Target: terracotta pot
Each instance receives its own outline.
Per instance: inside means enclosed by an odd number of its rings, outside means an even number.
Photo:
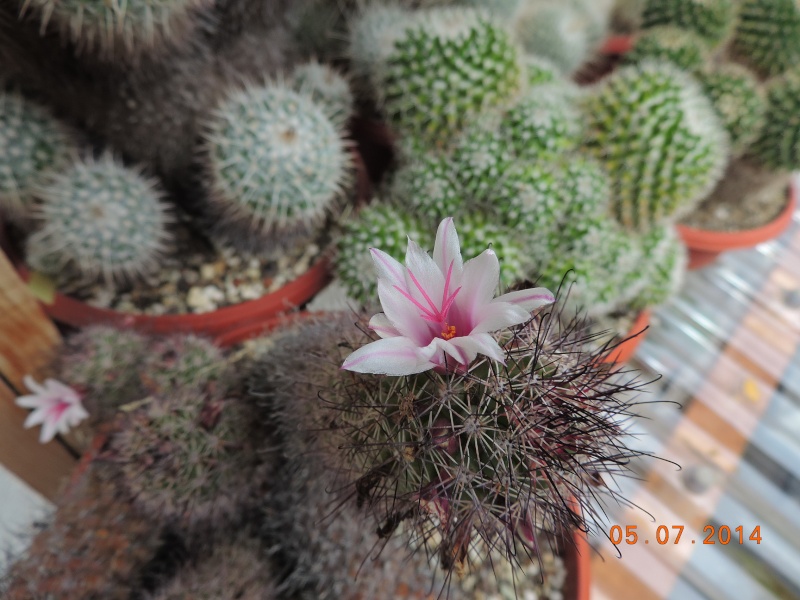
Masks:
[[[567,578],[564,585],[563,596],[564,600],[589,600],[591,583],[591,549],[586,535],[583,531],[575,530],[572,536],[573,544],[566,544],[562,556],[567,574]]]
[[[633,356],[641,342],[644,338],[650,321],[651,314],[651,310],[644,310],[638,314],[635,320],[625,338],[609,352],[604,361],[604,362],[621,364],[626,362]]]
[[[723,232],[699,229],[683,225],[678,225],[678,231],[689,250],[689,269],[697,269],[712,263],[722,252],[737,249],[749,248],[779,236],[790,224],[797,205],[798,188],[796,184],[792,183],[789,188],[789,196],[787,204],[780,214],[772,222],[757,228],[733,232]]]

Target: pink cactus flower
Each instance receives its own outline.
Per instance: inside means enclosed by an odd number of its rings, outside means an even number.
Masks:
[[[395,375],[409,375],[435,368],[468,367],[479,353],[504,363],[504,353],[490,332],[527,322],[533,309],[555,302],[553,294],[543,287],[513,292],[494,298],[499,282],[499,260],[490,248],[463,264],[457,233],[452,218],[447,218],[439,224],[432,258],[409,238],[404,266],[379,249],[370,249],[378,272],[378,294],[384,312],[371,317],[370,326],[382,339],[368,344],[349,355],[341,369],[364,373]]]
[[[16,404],[22,408],[34,409],[25,420],[24,427],[29,428],[41,424],[40,443],[46,443],[52,440],[56,434],[63,434],[89,416],[82,404],[79,394],[72,388],[54,379],[47,379],[43,386],[39,384],[30,376],[25,376],[24,381],[26,387],[34,393],[16,398]]]

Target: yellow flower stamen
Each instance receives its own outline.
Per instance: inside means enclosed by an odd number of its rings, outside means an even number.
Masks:
[[[456,326],[449,326],[445,323],[445,327],[441,333],[441,337],[445,340],[449,340],[456,336]]]

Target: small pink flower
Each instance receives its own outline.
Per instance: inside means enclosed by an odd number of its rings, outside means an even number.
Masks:
[[[63,434],[89,416],[82,404],[79,394],[72,388],[54,379],[47,379],[43,386],[39,384],[30,376],[25,376],[24,381],[26,386],[33,394],[17,397],[16,404],[22,408],[35,409],[28,416],[24,423],[25,429],[41,424],[40,443],[46,443],[52,440],[57,433]]]
[[[490,333],[529,320],[531,310],[554,302],[554,295],[544,287],[518,291],[493,298],[499,283],[499,260],[491,248],[463,264],[457,233],[452,218],[447,218],[439,224],[432,258],[409,238],[404,266],[383,251],[370,249],[378,272],[378,293],[384,312],[376,315],[370,320],[370,328],[383,338],[364,346],[347,357],[342,368],[356,372],[395,375],[409,375],[455,363],[467,367],[479,353],[504,363],[504,352]]]

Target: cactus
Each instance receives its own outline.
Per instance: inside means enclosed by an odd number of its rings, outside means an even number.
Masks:
[[[733,53],[741,60],[754,68],[762,75],[773,76],[783,73],[800,63],[800,4],[795,0],[741,0],[739,10],[739,15],[732,45]]]
[[[308,96],[324,109],[329,118],[340,127],[344,127],[352,115],[354,108],[354,98],[348,82],[338,71],[327,65],[314,61],[296,66],[292,74],[292,79],[295,89],[299,92]]]
[[[479,359],[465,372],[436,372],[400,377],[362,376],[336,370],[345,354],[367,341],[358,328],[343,325],[353,317],[310,324],[290,341],[283,339],[268,361],[273,388],[272,403],[287,422],[282,428],[289,435],[284,451],[288,457],[309,455],[308,438],[318,441],[313,450],[316,462],[302,461],[306,471],[289,470],[290,481],[310,480],[325,489],[311,469],[329,473],[327,489],[350,493],[380,524],[379,534],[387,538],[394,532],[414,532],[435,543],[441,566],[446,570],[462,565],[471,544],[480,538],[514,562],[514,538],[531,541],[532,529],[561,534],[563,528],[582,524],[565,499],[571,496],[580,504],[602,492],[600,472],[619,469],[620,457],[632,454],[615,436],[621,433],[617,421],[608,419],[607,414],[625,414],[628,409],[621,392],[631,384],[611,379],[608,369],[597,366],[600,353],[583,351],[584,324],[573,323],[561,329],[558,312],[541,312],[531,323],[498,335],[507,361],[498,369],[487,359]],[[310,496],[303,490],[292,495],[294,510]],[[302,543],[284,527],[279,530],[286,543]],[[315,507],[312,514],[331,514],[330,523],[338,513]],[[316,552],[308,558],[314,563],[327,553]],[[313,374],[303,371],[313,364]]]
[[[501,227],[495,224],[495,219],[482,212],[473,212],[462,216],[459,221],[459,227],[462,244],[462,251],[465,256],[475,257],[490,247],[494,250],[500,261],[500,282],[501,288],[507,288],[524,280],[529,266],[529,259],[526,255],[522,241],[519,234],[510,229]]]
[[[30,218],[33,207],[33,197],[35,188],[44,184],[55,173],[68,167],[76,155],[71,134],[44,109],[17,94],[0,92],[0,143],[5,149],[0,160],[0,214],[14,221],[25,222]]]
[[[75,267],[86,278],[101,276],[107,281],[132,278],[143,274],[158,266],[158,260],[165,251],[168,241],[167,225],[170,221],[157,182],[141,174],[138,169],[127,167],[114,160],[110,154],[74,163],[69,170],[61,172],[36,192],[41,201],[37,216],[42,227],[28,239],[27,254],[31,267],[49,270],[58,265]]]
[[[370,3],[352,21],[348,37],[349,45],[348,52],[353,72],[372,86],[379,86],[379,75],[389,57],[395,51],[395,45],[405,34],[406,29],[413,23],[412,14],[398,6],[378,3]]]
[[[148,353],[143,366],[141,378],[151,393],[158,395],[168,395],[178,390],[192,389],[199,393],[210,385],[214,386],[214,392],[225,393],[230,382],[227,363],[220,349],[207,339],[190,334],[172,336],[155,342]]]
[[[262,87],[252,87],[232,94],[216,111],[206,136],[207,166],[210,177],[209,185],[212,203],[227,225],[242,226],[257,238],[269,239],[270,235],[308,233],[333,209],[347,182],[349,166],[349,158],[345,144],[336,127],[319,105],[306,95],[298,93],[280,84],[273,83]]]
[[[437,155],[423,155],[398,169],[395,173],[390,188],[389,195],[396,206],[407,207],[407,212],[418,215],[428,223],[438,222],[444,217],[455,214],[462,210],[467,200],[464,191],[458,181],[459,173],[455,172],[448,159]]]
[[[706,94],[711,100],[716,111],[729,135],[731,143],[731,154],[734,158],[743,154],[759,134],[763,127],[766,108],[766,101],[764,93],[755,77],[746,68],[734,63],[727,63],[701,73],[698,78]]]
[[[526,0],[462,0],[461,4],[472,7],[476,9],[482,9],[493,17],[500,20],[511,21],[515,16],[518,10],[524,5]]]
[[[586,149],[597,157],[608,170],[612,183],[613,211],[620,223],[628,229],[646,231],[655,225],[673,221],[693,208],[695,204],[711,191],[723,172],[728,158],[728,137],[711,104],[696,81],[672,64],[646,61],[638,65],[623,67],[604,80],[582,100],[587,127]]]
[[[632,49],[625,57],[625,63],[634,64],[646,59],[667,60],[687,71],[697,71],[707,63],[709,51],[705,40],[691,30],[687,30],[674,26],[660,26],[645,30],[637,39]]]
[[[733,0],[646,0],[642,15],[642,27],[647,28],[663,25],[672,25],[694,31],[713,45],[719,44],[731,31],[736,15]]]
[[[517,158],[524,160],[537,160],[559,156],[567,152],[577,149],[583,138],[583,130],[579,111],[576,105],[578,94],[575,88],[564,82],[535,86],[517,103],[506,112],[500,125],[500,130],[503,142],[507,142]]]
[[[472,200],[486,198],[496,186],[505,171],[513,164],[514,155],[506,140],[501,136],[496,118],[481,120],[469,128],[456,140],[450,160],[450,170],[456,178],[467,199]]]
[[[217,600],[225,598],[234,598],[238,600],[271,600],[278,597],[277,587],[267,566],[267,559],[257,540],[240,532],[235,538],[229,541],[215,544],[191,564],[182,567],[174,577],[165,585],[152,594],[145,594],[145,600]]]
[[[544,57],[527,54],[522,59],[524,70],[527,75],[527,82],[530,87],[534,87],[541,84],[552,83],[559,79],[561,75],[560,71],[556,65],[550,60]]]
[[[130,330],[121,330],[105,326],[90,326],[67,338],[58,366],[58,379],[67,383],[81,393],[83,402],[94,424],[109,422],[119,406],[143,398],[145,394],[140,378],[141,370],[147,351],[146,340],[139,334]]]
[[[43,33],[50,23],[59,30],[62,39],[72,41],[79,50],[93,53],[104,59],[112,60],[152,51],[163,46],[176,46],[187,40],[199,17],[198,11],[208,7],[210,3],[206,0],[131,0],[127,1],[73,0],[28,0],[23,10],[31,9],[40,15]]]
[[[800,122],[798,122],[798,98],[800,98],[800,69],[796,68],[782,77],[772,82],[767,90],[767,105],[764,125],[757,140],[752,144],[751,153],[761,163],[773,169],[794,170],[800,168]]]
[[[527,243],[528,247],[536,243],[542,243],[548,232],[555,232],[567,206],[558,189],[559,179],[558,174],[559,166],[551,162],[535,162],[519,161],[507,169],[502,180],[487,198],[487,210],[497,211],[498,222],[507,227],[530,233],[530,239]]]
[[[338,252],[336,262],[336,273],[346,287],[349,296],[359,301],[365,302],[376,297],[375,271],[369,251],[370,248],[379,248],[399,260],[404,256],[408,238],[415,239],[423,248],[431,245],[428,230],[408,212],[379,202],[375,202],[361,211],[356,219],[345,224],[344,232],[338,243]]]
[[[440,8],[417,11],[414,26],[407,29],[404,36],[396,41],[394,49],[379,70],[379,91],[385,111],[400,133],[434,146],[444,146],[469,123],[484,113],[501,107],[512,100],[521,88],[522,68],[516,49],[508,33],[475,11],[463,8]]]
[[[644,286],[629,303],[630,310],[638,311],[662,304],[675,295],[682,285],[688,262],[687,250],[674,228],[668,226],[656,229],[642,238],[640,242],[643,248],[642,278],[645,282]]]
[[[171,391],[168,397],[151,397],[146,404],[128,415],[111,444],[110,455],[120,470],[120,484],[139,508],[160,519],[165,525],[176,525],[190,532],[211,528],[225,527],[242,519],[244,511],[254,500],[264,482],[263,467],[249,445],[249,433],[254,419],[239,400],[223,400],[219,395],[199,393],[190,388]]]
[[[12,565],[6,575],[5,589],[0,585],[4,600],[89,599],[126,600],[142,586],[139,578],[143,567],[155,557],[162,543],[160,529],[153,526],[152,515],[136,510],[116,490],[107,473],[96,466],[91,466],[69,493],[60,498],[54,515],[33,540],[25,555]]]

